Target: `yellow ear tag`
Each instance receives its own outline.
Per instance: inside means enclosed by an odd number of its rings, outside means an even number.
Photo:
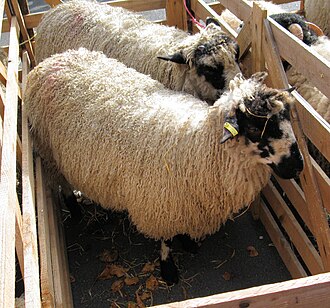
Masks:
[[[233,135],[231,136],[235,136],[239,133],[238,132],[229,122],[225,122],[224,124],[224,128],[225,128]]]

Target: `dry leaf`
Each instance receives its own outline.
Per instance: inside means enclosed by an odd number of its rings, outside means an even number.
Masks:
[[[119,280],[115,281],[113,284],[112,282],[111,289],[113,292],[117,292],[121,290],[124,285],[124,281],[123,280]]]
[[[152,293],[149,291],[144,291],[140,297],[142,301],[143,299],[143,301],[148,299],[151,298]]]
[[[136,297],[137,305],[139,308],[144,308],[145,306],[143,302],[138,293],[138,292],[135,293]]]
[[[158,288],[158,283],[159,285],[158,281],[155,276],[152,275],[147,279],[146,284],[146,288],[152,291]]]
[[[248,246],[247,249],[248,252],[250,257],[254,257],[258,256],[258,252],[255,248],[254,246]]]
[[[139,278],[138,277],[134,277],[130,278],[132,277],[126,277],[124,281],[127,286],[135,285],[139,282]]]
[[[105,262],[110,263],[116,261],[118,258],[118,251],[113,249],[114,250],[105,250],[98,256],[102,262]]]
[[[146,263],[142,269],[141,273],[145,273],[152,272],[155,270],[155,264],[153,263],[147,262],[149,263]]]
[[[110,265],[106,265],[105,269],[102,272],[97,278],[99,280],[104,280],[109,279],[113,276],[120,278],[124,276],[128,270],[119,265],[112,264]]]
[[[224,274],[222,276],[224,280],[229,281],[232,277],[232,275],[228,272],[224,272]]]

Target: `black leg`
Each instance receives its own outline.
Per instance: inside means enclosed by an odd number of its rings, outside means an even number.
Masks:
[[[166,241],[162,240],[161,243],[161,252],[160,261],[161,275],[164,280],[169,284],[173,284],[178,283],[179,279],[178,274],[178,270],[171,255],[170,250],[171,241]]]
[[[190,253],[195,254],[197,253],[200,247],[199,243],[194,240],[191,239],[189,235],[184,234],[180,234],[175,237],[180,241],[180,242],[184,250]]]

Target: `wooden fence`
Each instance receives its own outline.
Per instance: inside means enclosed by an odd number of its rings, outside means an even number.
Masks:
[[[0,0],[0,16],[6,15],[0,22],[1,32],[9,32],[8,66],[0,61],[0,81],[5,88],[5,92],[0,88],[1,137],[0,144],[1,155],[0,168],[0,195],[2,202],[0,216],[0,307],[14,307],[15,291],[15,254],[24,279],[26,307],[73,307],[63,229],[58,217],[57,201],[46,186],[40,159],[34,157],[22,95],[27,73],[35,65],[33,45],[34,30],[44,13],[30,14],[26,0]],[[255,201],[252,209],[255,217],[260,218],[293,278],[300,278],[281,283],[227,293],[166,305],[176,307],[231,307],[235,306],[244,307],[281,307],[290,303],[301,306],[328,304],[328,296],[330,292],[330,232],[327,216],[330,212],[330,179],[309,155],[306,144],[306,136],[315,146],[330,161],[330,127],[297,92],[293,92],[296,103],[291,115],[295,133],[305,161],[305,167],[299,182],[292,180],[283,180],[276,177],[267,184],[260,197]],[[252,72],[266,69],[269,73],[268,84],[281,89],[289,87],[282,64],[283,58],[311,80],[329,98],[330,63],[318,55],[275,22],[257,5],[245,0],[223,0],[207,4],[201,0],[190,0],[189,7],[198,21],[210,16],[218,18],[224,30],[237,39],[241,50],[241,57],[250,52],[251,58],[250,67]],[[182,0],[119,0],[111,1],[111,5],[119,5],[135,11],[166,9],[166,19],[160,22],[187,30],[189,21]],[[245,23],[239,34],[218,17],[226,7]],[[60,0],[48,0],[51,7],[59,4]],[[289,0],[278,0],[272,2],[281,3],[292,2]],[[17,188],[17,182],[21,183],[21,188]]]

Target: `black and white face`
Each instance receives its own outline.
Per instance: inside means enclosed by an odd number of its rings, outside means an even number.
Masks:
[[[238,65],[239,47],[237,43],[225,34],[219,33],[217,35],[213,35],[212,38],[203,44],[201,44],[195,49],[193,57],[193,63],[198,76],[204,77],[206,82],[210,83],[214,88],[218,90],[219,95],[228,88],[228,82],[237,74],[241,72]]]
[[[245,136],[247,143],[255,146],[255,154],[260,156],[260,162],[269,165],[277,175],[285,179],[296,178],[303,169],[303,160],[294,135],[290,121],[290,108],[287,104],[281,111],[271,116],[269,119],[260,117],[238,110],[237,113],[237,119],[241,134]]]

